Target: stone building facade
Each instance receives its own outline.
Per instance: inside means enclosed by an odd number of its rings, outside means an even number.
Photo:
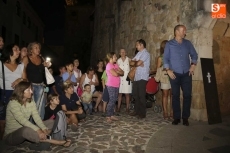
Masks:
[[[42,21],[35,11],[34,10],[29,4],[26,0],[1,0],[0,3],[0,35],[2,35],[6,44],[15,43],[21,46],[27,46],[27,44],[33,41],[37,41],[41,43],[43,42],[43,35],[44,25]]]
[[[228,96],[230,84],[229,69],[230,60],[228,51],[230,46],[229,28],[230,18],[229,13],[230,3],[226,0],[108,0],[97,0],[95,5],[94,24],[94,32],[91,57],[92,64],[97,58],[104,58],[106,53],[112,51],[118,52],[120,48],[126,48],[129,57],[133,57],[135,49],[135,40],[142,38],[147,41],[147,49],[151,55],[151,69],[156,70],[156,59],[159,55],[160,43],[164,40],[169,40],[174,37],[173,28],[178,24],[184,24],[187,28],[187,34],[186,38],[192,42],[196,49],[199,55],[199,59],[193,80],[192,103],[191,112],[191,118],[198,120],[207,120],[207,114],[201,67],[200,58],[213,58],[216,73],[219,101],[222,114],[229,114],[230,110],[230,97]],[[213,19],[211,16],[211,3],[223,3],[227,4],[227,19]],[[158,102],[161,102],[161,92],[158,92],[157,96]]]

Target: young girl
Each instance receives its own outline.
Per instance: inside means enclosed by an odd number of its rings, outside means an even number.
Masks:
[[[92,99],[91,86],[89,84],[85,84],[84,87],[84,91],[82,95],[81,96],[82,103],[84,107],[85,113],[89,108],[89,111],[90,115],[94,115],[92,113],[93,106],[92,105]]]
[[[44,120],[53,119],[57,118],[56,117],[57,112],[61,110],[62,110],[61,107],[61,105],[59,105],[60,101],[59,100],[59,96],[57,94],[53,93],[53,94],[48,95],[48,103],[49,103],[45,108],[45,113]]]
[[[119,88],[120,82],[120,75],[121,77],[124,73],[124,71],[123,70],[119,68],[117,64],[115,64],[117,60],[116,54],[113,52],[111,52],[107,54],[107,58],[109,62],[106,66],[107,80],[107,81],[106,85],[108,90],[109,96],[109,102],[107,106],[107,115],[106,119],[107,123],[111,123],[113,119],[114,121],[118,120],[119,119],[114,116],[114,111],[115,105],[118,95]]]

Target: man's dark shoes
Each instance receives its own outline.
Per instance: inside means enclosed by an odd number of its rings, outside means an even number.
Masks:
[[[175,120],[171,123],[174,125],[178,125],[179,122],[180,124],[180,119],[173,119]]]
[[[183,119],[183,125],[188,126],[189,126],[189,124],[188,119]]]
[[[129,114],[131,116],[137,116],[138,114],[134,111]]]

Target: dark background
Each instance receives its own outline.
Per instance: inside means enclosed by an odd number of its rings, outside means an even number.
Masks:
[[[87,68],[88,67],[90,62],[90,58],[85,59],[84,57],[84,53],[78,52],[80,53],[76,52],[73,56],[71,52],[70,54],[67,46],[65,44],[65,26],[66,20],[65,16],[66,10],[67,5],[65,0],[28,0],[29,4],[31,5],[43,22],[45,26],[44,29],[44,43],[41,51],[43,56],[48,56],[52,58],[52,63],[53,63],[52,67],[56,75],[58,73],[58,67],[73,59],[74,55],[79,55],[76,57],[80,60],[80,64],[79,68],[84,72]],[[54,52],[50,50],[49,46],[64,46],[64,57],[59,57]],[[77,0],[77,3],[74,5],[95,5],[95,1],[93,0]],[[89,52],[91,52],[90,45],[88,51]],[[91,41],[86,44],[91,45]]]
[[[45,24],[44,35],[45,44],[50,45],[64,45],[64,41],[65,23],[65,10],[66,4],[65,0],[27,0],[37,13],[44,23]],[[95,1],[93,0],[77,0],[77,5],[82,5],[95,4]]]

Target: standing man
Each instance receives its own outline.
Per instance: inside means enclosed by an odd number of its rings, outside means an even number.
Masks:
[[[177,25],[174,29],[174,33],[175,37],[167,43],[164,52],[164,58],[163,56],[164,64],[164,68],[166,69],[167,73],[169,76],[172,89],[172,96],[173,116],[174,120],[171,124],[176,125],[181,122],[180,121],[181,117],[180,98],[180,88],[182,89],[183,93],[183,109],[182,113],[183,125],[188,126],[189,126],[188,118],[190,117],[191,98],[192,86],[192,76],[194,73],[195,67],[197,63],[198,56],[196,51],[192,44],[189,40],[183,39],[186,35],[186,27],[183,25]],[[191,61],[190,63],[190,59],[191,57]]]
[[[131,113],[129,114],[132,116],[136,116],[140,119],[145,118],[146,116],[146,96],[145,98],[146,92],[146,85],[149,77],[150,63],[150,55],[148,51],[146,49],[146,42],[142,39],[136,41],[136,47],[139,52],[136,55],[133,59],[131,63],[133,63],[132,67],[133,66],[137,67],[136,68],[135,76],[133,84],[133,96],[135,100],[135,110]]]

